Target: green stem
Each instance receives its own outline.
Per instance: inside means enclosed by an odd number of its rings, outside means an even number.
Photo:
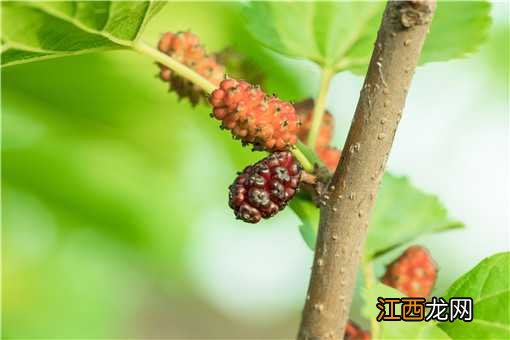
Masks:
[[[333,77],[334,73],[331,69],[325,68],[322,72],[322,76],[320,85],[319,92],[315,101],[314,106],[314,110],[312,119],[312,123],[309,134],[307,143],[309,147],[313,150],[315,150],[317,139],[319,132],[320,125],[321,125],[325,109],[327,96],[332,77]]]
[[[294,157],[300,162],[302,166],[305,171],[311,173],[315,170],[313,165],[308,159],[298,148],[294,147],[291,150],[291,151]]]
[[[202,88],[206,92],[210,94],[217,88],[214,84],[190,68],[167,55],[141,41],[138,41],[133,44],[133,49],[141,53],[148,56],[160,63],[170,68],[174,72],[180,76],[192,82]]]
[[[375,285],[375,276],[372,263],[368,260],[364,259],[362,265],[363,276],[364,278],[364,283],[367,290],[371,288]],[[372,339],[378,339],[379,335],[379,324],[375,318],[371,318],[370,320],[371,332]]]
[[[152,47],[141,41],[137,41],[133,45],[134,50],[150,57],[160,63],[168,67],[180,76],[192,82],[202,88],[206,93],[211,93],[218,87],[193,70],[169,56]],[[313,172],[314,168],[312,164],[304,154],[298,148],[292,148],[291,151],[296,159],[301,163],[305,171],[309,172]]]

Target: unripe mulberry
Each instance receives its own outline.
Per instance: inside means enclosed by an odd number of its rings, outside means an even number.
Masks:
[[[329,146],[332,140],[334,132],[334,118],[330,112],[326,111],[323,115],[321,124],[318,133],[316,143],[316,149],[323,149]],[[302,123],[301,127],[298,134],[298,138],[305,143],[307,142],[309,134],[310,129],[312,124],[313,112],[313,107],[308,110],[297,110],[300,119]]]
[[[339,162],[341,155],[341,154],[340,150],[333,147],[328,146],[328,147],[321,148],[317,148],[316,152],[318,157],[331,172],[334,172]]]
[[[230,130],[234,137],[242,140],[244,144],[252,144],[256,150],[279,151],[287,150],[297,142],[297,134],[301,124],[292,105],[275,97],[268,96],[258,87],[241,80],[225,79],[221,83],[218,89],[211,93],[210,102],[213,107],[212,116],[222,121],[222,128]]]
[[[356,324],[353,322],[349,320],[347,324],[345,329],[344,340],[370,340],[371,338],[370,332],[364,330]]]
[[[437,273],[437,267],[427,250],[423,247],[415,245],[406,249],[403,254],[388,266],[385,275],[380,279],[383,283],[398,290],[409,297],[426,297],[430,295],[436,281]]]
[[[225,73],[224,67],[217,63],[215,57],[207,55],[197,36],[190,32],[179,32],[177,33],[167,32],[161,38],[158,45],[159,50],[192,69],[215,85],[218,85],[224,79]],[[207,101],[207,94],[201,88],[190,81],[181,77],[162,64],[158,64],[160,68],[160,77],[163,81],[169,82],[171,91],[175,91],[180,98],[187,97],[194,106],[201,100]]]
[[[229,188],[229,205],[234,211],[237,218],[249,223],[257,223],[263,218],[267,218],[271,217],[284,208],[289,200],[294,196],[298,189],[302,170],[300,164],[293,158],[291,152],[276,152],[272,154],[253,165],[246,167],[238,176]]]
[[[321,124],[319,128],[315,149],[317,155],[328,169],[331,171],[335,170],[340,159],[340,150],[331,146],[330,146],[334,133],[334,117],[327,110],[323,115]],[[307,142],[312,123],[314,110],[314,103],[313,99],[306,99],[294,105],[297,113],[302,123],[302,124],[298,133],[298,138],[305,143]]]

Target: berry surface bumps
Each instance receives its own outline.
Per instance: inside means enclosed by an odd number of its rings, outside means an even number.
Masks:
[[[416,245],[407,248],[401,256],[387,266],[386,274],[380,279],[383,283],[398,290],[406,295],[410,297],[425,297],[429,296],[435,284],[437,276],[437,267],[426,248]]]
[[[301,124],[293,105],[275,97],[269,96],[258,87],[241,80],[225,79],[215,91],[210,95],[210,102],[213,107],[212,116],[222,121],[222,128],[230,130],[235,138],[242,140],[243,144],[252,144],[255,150],[278,151],[287,150],[297,142],[297,134]]]
[[[294,196],[298,189],[302,170],[300,165],[293,157],[291,152],[276,152],[272,154],[253,165],[246,167],[238,176],[229,188],[229,205],[234,211],[237,218],[249,223],[258,223],[262,218],[266,219],[271,217],[284,208],[290,199]]]

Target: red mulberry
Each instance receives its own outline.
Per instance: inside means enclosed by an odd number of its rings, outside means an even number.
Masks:
[[[180,32],[176,33],[166,32],[159,41],[158,49],[176,60],[192,69],[217,86],[224,78],[225,74],[224,67],[217,63],[215,57],[207,55],[197,36],[190,32]],[[174,73],[167,67],[161,64],[158,64],[160,68],[160,78],[164,81],[170,83],[170,90],[175,91],[180,98],[187,97],[194,106],[201,100],[207,101],[207,94],[198,86]]]
[[[403,254],[388,266],[385,275],[380,279],[383,283],[398,290],[409,297],[425,297],[429,296],[435,284],[437,273],[437,267],[426,248],[419,246],[411,246],[405,250]]]
[[[267,218],[271,217],[284,208],[289,200],[294,196],[298,189],[302,170],[300,164],[294,160],[290,152],[276,152],[272,154],[253,165],[247,167],[238,176],[229,188],[229,205],[234,211],[237,218],[249,223],[257,223],[263,218]]]
[[[349,320],[347,324],[345,329],[344,340],[370,340],[371,338],[370,332],[364,330],[356,324],[353,322]]]
[[[235,138],[243,140],[243,144],[253,144],[255,150],[280,151],[286,150],[296,143],[300,122],[293,106],[289,103],[274,97],[267,96],[260,88],[241,80],[227,79],[222,81],[219,87],[210,95],[210,102],[213,107],[213,116],[222,122],[222,127],[229,130]]]

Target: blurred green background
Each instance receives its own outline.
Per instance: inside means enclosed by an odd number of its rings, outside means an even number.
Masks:
[[[307,284],[312,254],[298,235],[298,220],[288,208],[276,218],[254,226],[235,221],[227,205],[227,188],[237,171],[263,155],[244,149],[210,119],[208,106],[192,108],[187,101],[179,101],[156,76],[158,68],[147,58],[125,50],[107,53],[63,58],[2,69],[2,172],[3,334],[5,338],[105,338],[118,337],[201,338],[269,338],[294,337]],[[420,68],[408,104],[409,117],[405,117],[390,164],[392,169],[408,176],[430,192],[438,193],[455,216],[467,224],[467,230],[453,232],[450,240],[439,234],[420,240],[431,248],[444,273],[437,289],[443,288],[480,259],[508,246],[508,192],[494,184],[495,179],[508,183],[508,156],[505,143],[508,139],[508,4],[495,2],[493,9],[494,22],[489,41],[471,58]],[[286,99],[298,100],[316,93],[319,71],[310,63],[287,59],[263,49],[245,32],[238,5],[226,3],[187,3],[169,3],[148,26],[143,38],[154,45],[162,32],[190,29],[199,35],[211,53],[232,46],[252,58],[265,76],[264,88]],[[336,76],[328,104],[337,119],[336,145],[342,146],[363,79],[349,74]],[[418,143],[413,134],[432,123],[424,119],[441,118],[452,114]],[[445,146],[459,139],[468,142],[455,149],[455,158]],[[474,187],[481,196],[473,200],[461,199],[471,191],[461,185]],[[484,171],[476,181],[469,175],[480,172],[479,160],[484,159]],[[482,203],[484,197],[492,197],[496,203],[489,208]],[[380,260],[380,267],[395,255],[396,251]],[[437,97],[438,91],[445,91],[450,98]],[[457,242],[462,237],[471,243]]]

